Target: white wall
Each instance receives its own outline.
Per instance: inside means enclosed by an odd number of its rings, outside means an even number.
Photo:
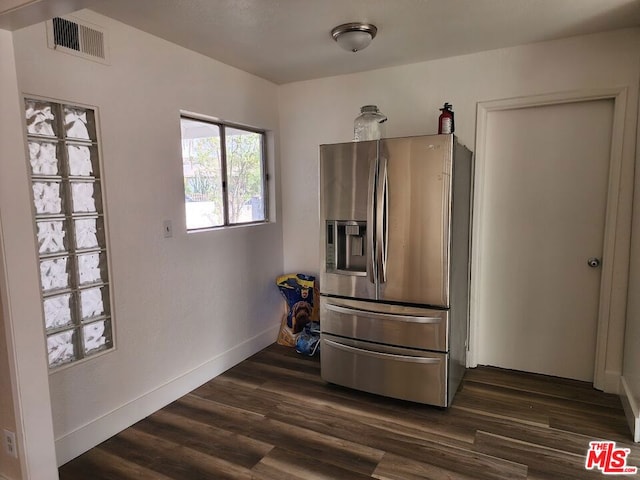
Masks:
[[[640,188],[636,187],[634,195],[633,226],[632,237],[630,271],[626,330],[622,384],[623,388],[623,401],[627,415],[634,431],[635,442],[640,442]],[[640,164],[640,123],[637,132],[637,145],[636,152],[637,164]],[[640,168],[636,168],[636,186],[640,185]]]
[[[623,154],[627,159],[634,153],[639,71],[637,52],[640,48],[640,29],[629,29],[606,33],[503,49],[355,74],[295,83],[282,86],[279,91],[280,99],[285,267],[287,271],[317,271],[319,262],[318,223],[318,144],[351,141],[353,120],[363,104],[377,104],[388,117],[387,137],[433,133],[437,131],[438,108],[446,101],[452,103],[456,114],[456,132],[461,142],[474,150],[476,108],[477,102],[567,91],[628,87]],[[626,296],[624,288],[613,291],[612,317],[609,338],[611,344],[622,345]],[[629,249],[629,223],[622,222],[623,234],[616,239],[617,265],[614,275],[617,286],[624,283],[628,267],[625,257]],[[618,381],[622,365],[622,347],[607,351],[606,368]],[[495,332],[479,332],[479,352],[475,352],[481,362],[483,350],[491,349],[492,342],[505,341]],[[628,205],[619,212],[621,219],[630,218],[631,190],[629,180],[621,193],[621,204]],[[623,178],[630,179],[633,174],[631,167],[623,170]],[[375,40],[369,48],[375,49]]]
[[[22,92],[97,107],[99,113],[103,177],[108,219],[111,276],[117,350],[50,375],[50,385],[58,461],[62,463],[183,394],[275,340],[282,304],[273,279],[283,271],[281,223],[276,223],[190,234],[185,229],[179,118],[180,110],[195,112],[233,122],[269,129],[270,170],[277,183],[278,127],[277,86],[266,81],[86,10],[75,15],[107,29],[110,37],[110,66],[85,60],[47,48],[44,23],[14,32],[15,58]],[[173,221],[173,238],[163,239],[163,220]],[[31,224],[19,226],[18,233],[28,240],[33,236]],[[280,196],[277,184],[271,186],[272,200]],[[39,298],[35,294],[27,300],[36,304]],[[24,180],[14,186],[25,190]]]
[[[304,270],[317,271],[319,259],[318,230],[318,144],[351,141],[354,118],[363,104],[376,104],[389,118],[386,127],[388,137],[436,133],[438,110],[446,100],[452,103],[456,116],[456,134],[462,143],[474,149],[476,103],[481,101],[572,90],[629,86],[629,111],[633,116],[637,94],[638,68],[637,50],[640,39],[640,29],[630,29],[615,32],[511,48],[354,74],[288,84],[279,88],[280,109],[285,260],[285,271]],[[305,235],[305,242],[300,241],[300,235]],[[375,49],[375,41],[369,48]]]
[[[35,256],[36,249],[31,211],[30,188],[27,179],[24,132],[11,33],[0,29],[0,130],[0,230],[0,292],[4,338],[0,338],[0,349],[6,357],[10,381],[5,377],[0,394],[4,408],[13,408],[14,415],[4,412],[3,417],[16,432],[20,467],[2,457],[3,466],[0,472],[12,478],[18,478],[43,479],[57,478],[45,348],[43,322],[39,296],[38,268]]]
[[[7,345],[7,337],[5,333],[5,325],[2,301],[2,297],[0,294],[0,432],[4,429],[14,432],[18,431],[15,416],[15,409],[13,397],[13,391],[11,379],[12,373],[9,362],[8,352],[6,348],[1,348]],[[0,478],[4,477],[12,479],[18,479],[21,475],[20,463],[18,459],[10,456],[6,452],[4,448],[0,448]]]

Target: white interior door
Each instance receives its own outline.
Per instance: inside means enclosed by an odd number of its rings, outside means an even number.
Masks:
[[[588,266],[589,258],[602,259],[614,103],[613,99],[604,99],[488,112],[487,118],[484,172],[481,278],[476,282],[478,300],[477,363],[582,380],[593,381],[600,286],[601,267]]]

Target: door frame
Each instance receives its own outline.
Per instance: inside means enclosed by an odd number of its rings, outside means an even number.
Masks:
[[[618,393],[622,371],[622,362],[628,278],[632,194],[621,195],[621,191],[633,192],[633,175],[623,176],[623,172],[633,172],[633,154],[623,155],[623,147],[627,99],[627,87],[563,92],[478,102],[476,122],[476,143],[471,253],[471,267],[469,345],[466,365],[472,368],[478,365],[478,330],[480,326],[481,285],[479,280],[483,267],[483,238],[487,128],[490,112],[609,99],[614,101],[614,108],[609,165],[609,174],[606,207],[595,360],[593,384],[595,388],[611,393]]]

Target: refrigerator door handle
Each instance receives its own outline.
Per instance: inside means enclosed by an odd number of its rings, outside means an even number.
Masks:
[[[383,359],[391,359],[397,361],[412,363],[429,364],[439,364],[442,360],[438,357],[419,357],[404,355],[385,353],[362,349],[350,346],[324,338],[324,342],[333,347],[349,352],[371,357]]]
[[[380,156],[380,169],[378,179],[378,183],[376,203],[376,229],[377,263],[379,270],[378,276],[380,283],[385,283],[387,275],[388,241],[388,160],[385,156]]]
[[[410,315],[390,314],[374,312],[362,310],[330,304],[327,304],[325,309],[339,313],[360,316],[365,316],[372,318],[410,323],[429,324],[443,323],[443,319],[439,317],[416,316]]]
[[[367,259],[367,268],[369,280],[372,283],[376,284],[377,271],[375,261],[375,236],[374,232],[376,228],[375,223],[376,219],[375,214],[376,198],[375,200],[376,190],[376,182],[377,158],[371,161],[369,176],[369,184],[367,212],[367,234],[366,232],[368,246]]]

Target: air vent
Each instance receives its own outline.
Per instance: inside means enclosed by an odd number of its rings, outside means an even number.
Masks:
[[[72,19],[59,17],[55,17],[49,22],[47,22],[48,38],[49,47],[67,53],[104,63],[108,63],[106,44],[106,35],[104,30],[99,27]]]

